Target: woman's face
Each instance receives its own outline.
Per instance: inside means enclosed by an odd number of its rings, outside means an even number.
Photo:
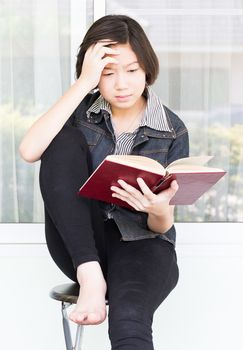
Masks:
[[[108,64],[103,71],[98,86],[101,94],[111,105],[112,109],[128,109],[132,107],[136,104],[140,104],[142,98],[141,96],[145,88],[146,76],[144,71],[139,64],[136,55],[129,44],[119,44],[111,46],[120,51],[120,54],[115,56],[115,57],[119,64]]]

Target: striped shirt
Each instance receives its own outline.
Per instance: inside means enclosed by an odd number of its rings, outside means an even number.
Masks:
[[[171,127],[169,126],[165,110],[163,105],[161,101],[157,95],[153,91],[149,86],[147,89],[147,104],[140,123],[137,129],[132,132],[125,132],[120,134],[116,139],[116,145],[115,149],[114,154],[118,154],[123,155],[131,153],[132,147],[139,128],[146,126],[159,131],[172,131]],[[112,124],[112,113],[110,104],[100,95],[87,111],[87,117],[92,113],[99,113],[101,109],[107,111]]]

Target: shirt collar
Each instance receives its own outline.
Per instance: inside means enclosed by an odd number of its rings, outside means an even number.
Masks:
[[[140,126],[146,126],[153,129],[160,131],[167,131],[171,132],[172,130],[168,122],[164,106],[163,106],[162,102],[152,89],[151,87],[147,87],[147,103],[143,118],[141,121]],[[87,111],[87,117],[89,118],[91,113],[99,114],[102,109],[109,113],[109,116],[112,115],[111,108],[110,104],[104,99],[102,95],[100,95],[91,106]]]
[[[89,118],[90,114],[93,113],[97,114],[100,113],[101,110],[104,110],[108,112],[110,116],[112,114],[111,109],[109,102],[108,102],[104,99],[102,95],[101,94],[89,108],[86,113],[88,118]]]

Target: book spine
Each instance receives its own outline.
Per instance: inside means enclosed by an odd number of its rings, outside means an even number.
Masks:
[[[172,174],[169,174],[169,175],[161,179],[155,186],[151,188],[151,191],[156,194],[168,188],[169,188],[171,182],[175,179],[176,179],[176,176]]]

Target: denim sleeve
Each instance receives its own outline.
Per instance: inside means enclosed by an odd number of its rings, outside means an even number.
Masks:
[[[188,132],[185,126],[177,133],[176,137],[172,143],[172,144],[169,149],[168,154],[167,163],[168,165],[174,161],[178,159],[188,157],[189,155],[189,137]]]
[[[72,126],[76,127],[76,120],[77,118],[81,118],[86,115],[86,112],[88,109],[92,104],[98,97],[99,95],[99,93],[88,93],[80,103],[74,111],[66,122],[65,125]]]

